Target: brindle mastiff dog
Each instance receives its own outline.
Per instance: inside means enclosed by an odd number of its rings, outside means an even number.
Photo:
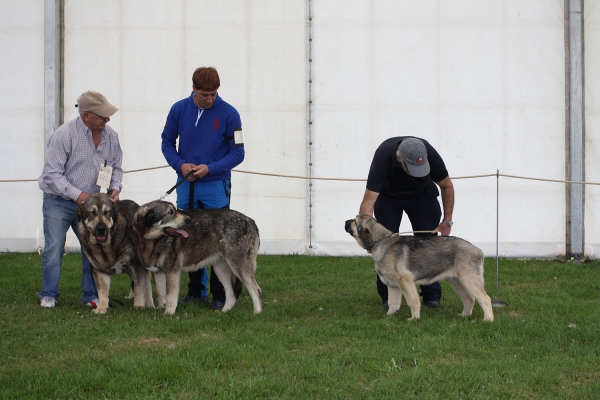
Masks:
[[[507,305],[503,301],[491,299],[484,290],[484,256],[481,250],[470,243],[458,237],[431,236],[427,237],[403,236],[394,234],[369,215],[359,215],[354,219],[345,222],[345,230],[354,237],[358,244],[372,253],[376,271],[382,282],[388,286],[389,297],[388,302],[389,307],[388,314],[394,314],[400,307],[403,294],[411,311],[411,319],[420,319],[420,303],[416,285],[426,285],[444,279],[448,280],[463,302],[462,317],[471,316],[476,299],[484,311],[484,321],[494,321],[493,307],[502,307]]]
[[[134,294],[134,308],[147,307],[154,308],[150,276],[146,269],[142,267],[138,260],[135,247],[136,237],[132,227],[133,217],[139,206],[131,200],[115,201],[105,194],[98,193],[90,196],[78,207],[77,215],[79,219],[78,226],[78,232],[81,245],[91,264],[93,276],[97,286],[99,303],[93,313],[104,314],[108,308],[111,275],[125,273],[129,276],[132,283]],[[160,288],[164,286],[164,275],[155,275],[159,305],[164,303],[164,292],[160,293]]]

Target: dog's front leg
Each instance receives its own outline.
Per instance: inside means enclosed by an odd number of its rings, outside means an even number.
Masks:
[[[157,308],[164,308],[167,302],[166,293],[166,276],[164,272],[159,270],[160,271],[153,272],[152,274],[154,278],[155,287],[157,299]],[[149,289],[152,290],[151,282],[150,284]]]
[[[145,307],[146,288],[145,283],[147,274],[144,268],[140,267],[132,266],[129,270],[128,274],[132,283],[133,296],[134,302],[134,308],[138,309]]]
[[[95,268],[92,268],[92,274],[97,286],[99,305],[98,303],[97,308],[93,309],[92,312],[98,314],[103,314],[107,312],[108,308],[109,298],[108,300],[109,293],[111,276],[100,271]]]
[[[171,271],[165,272],[166,280],[166,296],[167,298],[165,312],[167,314],[174,314],[176,310],[179,295],[180,285],[180,276],[181,272],[179,270],[175,271]]]
[[[399,287],[394,287],[388,286],[388,310],[387,315],[391,315],[395,313],[400,309],[402,298],[402,292]]]
[[[406,299],[407,304],[411,310],[411,319],[420,319],[420,305],[419,296],[417,291],[416,286],[411,277],[403,276],[398,280],[398,284],[402,293]]]
[[[144,303],[145,307],[155,308],[152,292],[151,273],[150,271],[143,267],[139,267],[143,270],[143,285]]]

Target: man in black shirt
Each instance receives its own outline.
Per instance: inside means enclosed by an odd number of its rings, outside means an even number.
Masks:
[[[377,221],[393,232],[398,232],[403,212],[407,214],[414,231],[438,231],[444,236],[449,236],[451,229],[454,204],[454,188],[443,160],[437,152],[426,140],[406,136],[387,139],[376,150],[370,169],[363,201],[360,206],[360,214],[374,215]],[[424,305],[430,308],[441,309],[440,301],[442,296],[440,283],[436,282],[430,285],[420,285]],[[377,289],[383,301],[384,306],[387,306],[388,295],[387,286],[377,277]],[[438,186],[441,191],[443,213],[437,198],[440,193]],[[428,233],[415,233],[415,235],[431,235]]]

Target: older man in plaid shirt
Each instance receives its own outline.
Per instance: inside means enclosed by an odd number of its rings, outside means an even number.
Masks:
[[[53,309],[60,294],[58,287],[61,271],[63,253],[69,226],[77,235],[77,207],[91,194],[100,192],[101,188],[105,187],[115,201],[119,199],[119,194],[122,188],[122,153],[117,134],[107,123],[118,108],[110,104],[102,94],[88,90],[77,99],[80,115],[57,129],[48,141],[44,169],[38,180],[39,187],[43,192],[43,218],[45,245],[42,260],[42,288],[39,294],[41,307]],[[91,266],[86,256],[82,250],[82,303],[95,308],[97,304],[97,291],[91,272]]]

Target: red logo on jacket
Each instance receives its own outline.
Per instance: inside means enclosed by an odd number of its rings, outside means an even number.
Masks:
[[[214,130],[218,130],[219,128],[219,119],[217,118],[215,118],[214,125]]]

